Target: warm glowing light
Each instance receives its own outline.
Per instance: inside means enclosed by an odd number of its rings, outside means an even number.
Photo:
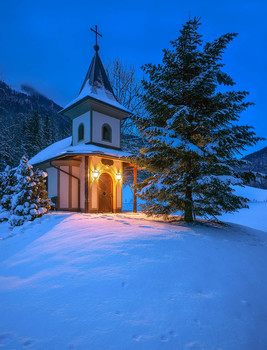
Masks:
[[[93,170],[92,173],[92,177],[96,180],[99,176],[99,171],[97,170]]]
[[[122,174],[120,172],[116,174],[116,178],[118,182],[119,181],[122,179]]]

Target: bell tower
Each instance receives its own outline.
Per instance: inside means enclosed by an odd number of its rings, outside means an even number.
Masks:
[[[97,30],[97,25],[94,29],[90,28],[96,35],[96,42],[94,46],[95,53],[92,60],[80,90],[79,95],[59,113],[72,119],[72,145],[75,146],[85,144],[93,144],[97,146],[121,150],[121,120],[132,113],[122,106],[117,100],[115,96],[111,85],[99,55],[99,47],[97,43],[97,36],[103,37]]]

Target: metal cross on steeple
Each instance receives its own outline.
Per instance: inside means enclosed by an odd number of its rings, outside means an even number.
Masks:
[[[97,30],[97,25],[95,25],[95,29],[91,28],[89,29],[94,32],[96,36],[96,43],[94,47],[95,51],[98,51],[99,49],[99,47],[97,43],[97,36],[99,35],[101,38],[102,36]]]

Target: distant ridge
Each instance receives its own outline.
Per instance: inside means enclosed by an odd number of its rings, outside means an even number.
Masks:
[[[267,147],[264,147],[264,148],[258,151],[252,153],[242,158],[245,160],[249,162],[250,163],[245,166],[246,169],[257,172],[265,174],[267,174]],[[256,187],[267,189],[267,180],[263,180],[265,179],[257,181],[249,185],[252,185]]]

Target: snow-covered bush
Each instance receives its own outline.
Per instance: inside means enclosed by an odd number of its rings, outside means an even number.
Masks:
[[[32,166],[28,164],[27,157],[23,156],[18,167],[13,171],[7,168],[1,175],[0,184],[1,189],[0,192],[0,201],[1,205],[0,214],[0,220],[8,220],[11,226],[16,226],[21,225],[26,221],[31,221],[47,213],[50,208],[50,200],[48,199],[45,184],[46,180],[45,179],[47,175],[45,172],[39,170],[33,171]]]

